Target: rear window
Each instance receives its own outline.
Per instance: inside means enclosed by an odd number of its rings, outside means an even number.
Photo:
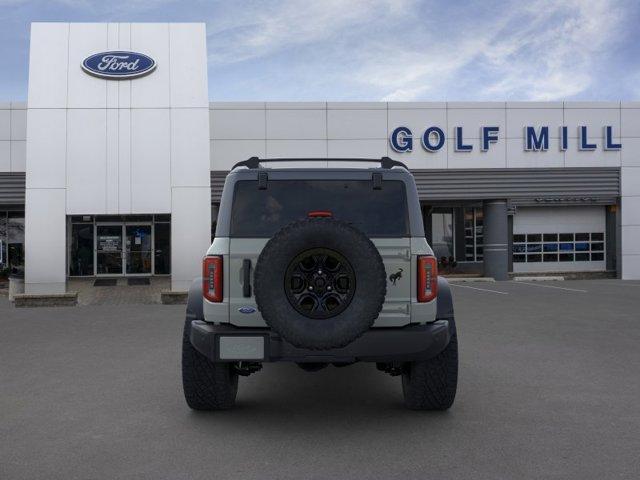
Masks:
[[[257,181],[240,181],[235,184],[231,221],[230,237],[271,237],[284,226],[296,220],[307,218],[310,211],[329,211],[335,219],[348,222],[371,237],[409,237],[409,231],[405,187],[402,181],[383,181],[382,189],[373,189],[371,181],[302,180],[269,180],[266,189],[259,190]]]

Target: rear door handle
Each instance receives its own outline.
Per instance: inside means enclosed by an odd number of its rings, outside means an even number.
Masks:
[[[250,281],[251,267],[251,259],[243,259],[243,297],[247,298],[251,298],[251,285]]]

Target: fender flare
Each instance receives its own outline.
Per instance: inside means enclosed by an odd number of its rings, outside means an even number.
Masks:
[[[188,318],[195,320],[204,320],[203,305],[202,276],[193,280],[188,292],[188,296],[186,312]]]
[[[437,312],[436,319],[450,319],[454,318],[454,314],[453,301],[450,287],[448,281],[444,277],[438,276]]]

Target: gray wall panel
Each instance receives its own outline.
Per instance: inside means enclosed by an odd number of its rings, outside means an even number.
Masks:
[[[25,205],[25,173],[0,173],[0,208],[4,206]]]

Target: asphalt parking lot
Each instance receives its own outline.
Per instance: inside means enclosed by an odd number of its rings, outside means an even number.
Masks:
[[[637,479],[640,471],[640,281],[593,280],[589,281],[464,283],[453,286],[461,349],[460,385],[455,405],[446,413],[414,412],[403,409],[400,382],[365,364],[307,374],[293,365],[267,365],[262,372],[241,380],[237,409],[228,412],[196,413],[189,410],[182,399],[179,353],[183,307],[155,305],[103,306],[48,309],[14,309],[0,296],[0,479],[202,479],[397,479],[547,479]]]

